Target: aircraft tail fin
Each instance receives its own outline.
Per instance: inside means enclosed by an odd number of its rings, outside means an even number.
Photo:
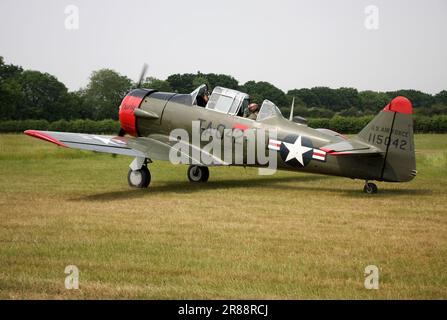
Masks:
[[[384,158],[381,170],[381,180],[393,182],[403,182],[412,180],[416,174],[416,167],[414,143],[413,133],[412,104],[407,98],[400,96],[393,99],[358,135],[358,139],[367,143],[375,147],[384,152]]]

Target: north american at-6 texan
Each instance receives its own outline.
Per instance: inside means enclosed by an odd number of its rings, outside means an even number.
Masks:
[[[120,133],[116,136],[94,135],[89,134],[26,130],[26,134],[64,147],[131,156],[135,158],[130,165],[128,180],[130,187],[148,188],[151,178],[148,166],[154,160],[172,160],[173,155],[181,156],[183,163],[189,165],[187,175],[191,182],[206,182],[209,177],[208,166],[244,166],[267,167],[266,163],[262,163],[248,154],[250,143],[276,161],[275,169],[339,176],[364,180],[364,192],[370,194],[377,192],[377,186],[369,181],[404,182],[412,180],[416,174],[416,168],[413,135],[412,104],[407,98],[399,96],[390,101],[378,115],[351,139],[329,129],[314,129],[307,126],[305,119],[292,116],[293,108],[289,119],[284,118],[274,103],[265,99],[260,108],[250,102],[249,94],[217,86],[209,96],[206,86],[202,85],[190,94],[158,92],[154,90],[138,88],[131,91],[124,98],[119,109]],[[222,143],[221,149],[216,153],[206,148],[207,141],[193,141],[194,129],[203,132],[212,128],[216,134],[210,139],[224,139],[228,132],[233,133],[229,143]],[[190,136],[189,141],[183,141],[180,149],[178,137],[173,140],[172,133],[181,129]],[[244,132],[256,132],[262,130],[268,133],[275,132],[275,136],[253,134],[249,135]],[[247,118],[253,106],[259,108]],[[235,139],[238,132],[243,139]]]

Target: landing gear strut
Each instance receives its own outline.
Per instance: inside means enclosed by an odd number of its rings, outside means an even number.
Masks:
[[[137,157],[131,164],[129,169],[127,179],[128,177],[128,182],[131,187],[140,188],[146,188],[149,186],[151,179],[151,175],[149,170],[147,166],[147,162],[152,162],[148,159]]]
[[[187,173],[189,181],[194,182],[207,182],[209,177],[209,171],[208,167],[195,165],[191,165],[188,169]]]
[[[376,184],[372,183],[367,182],[369,181],[365,181],[365,186],[364,184],[363,192],[369,194],[374,194],[378,192],[378,188]]]

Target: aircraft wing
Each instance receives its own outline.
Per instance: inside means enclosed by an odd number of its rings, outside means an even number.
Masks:
[[[129,146],[126,140],[121,137],[102,135],[96,135],[79,133],[57,132],[49,131],[27,130],[24,133],[30,136],[50,142],[62,147],[92,151],[116,154],[140,157],[147,157],[144,153],[134,149]]]
[[[157,160],[163,160],[168,161],[170,160],[169,156],[170,152],[177,152],[182,154],[185,158],[187,162],[181,164],[191,164],[212,166],[229,165],[220,158],[215,156],[211,153],[209,153],[193,145],[183,141],[171,141],[167,135],[155,134],[148,137],[128,138],[127,142],[129,146],[145,154],[149,155],[149,158]],[[186,150],[189,152],[182,152]]]
[[[161,135],[154,135],[150,137],[125,137],[76,133],[47,131],[27,130],[24,134],[50,142],[62,147],[115,154],[125,155],[129,156],[149,158],[153,160],[160,160],[169,161],[169,156],[171,149],[184,155],[188,162],[186,163],[201,165],[206,158],[207,165],[227,165],[224,161],[203,150],[196,148],[189,144],[185,143],[181,144],[182,150],[179,149],[178,141],[170,141],[169,136]],[[197,153],[192,152],[192,149],[197,149]],[[187,153],[181,151],[189,149]]]

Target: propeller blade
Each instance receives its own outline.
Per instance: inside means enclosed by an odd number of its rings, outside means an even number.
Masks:
[[[148,68],[148,64],[145,63],[143,66],[142,70],[140,74],[139,80],[137,86],[137,88],[141,88],[141,86],[145,78]]]

